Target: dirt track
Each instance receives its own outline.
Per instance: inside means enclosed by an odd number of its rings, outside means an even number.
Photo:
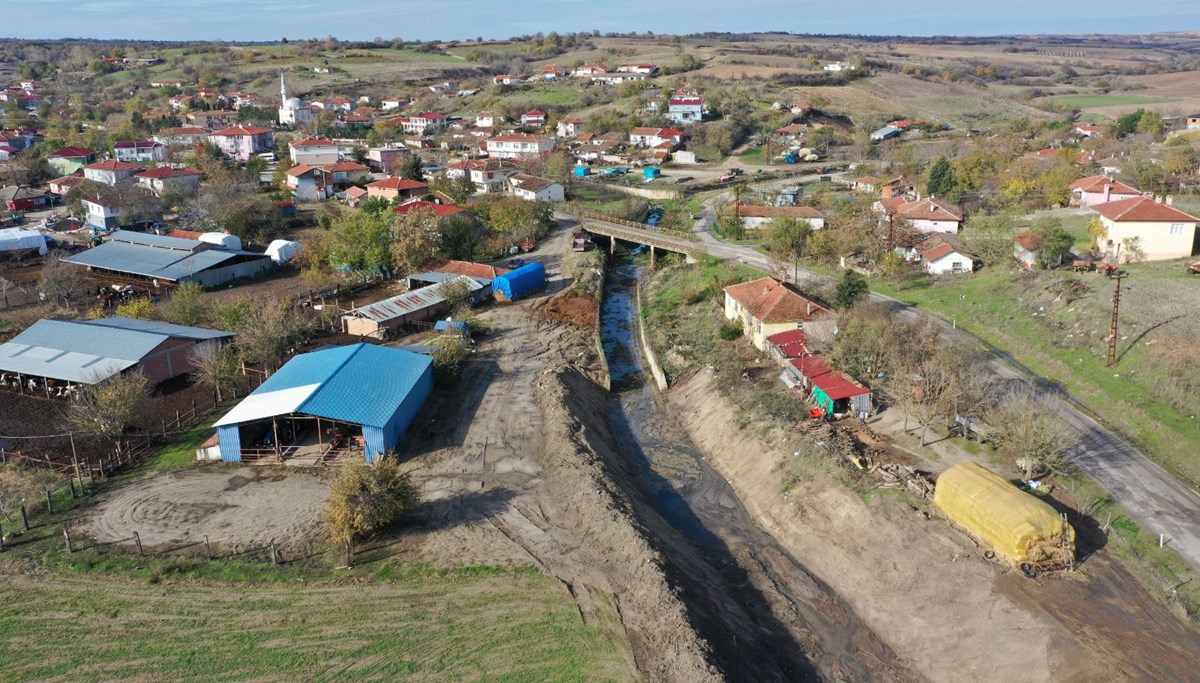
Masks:
[[[130,537],[136,531],[145,547],[171,547],[201,542],[206,535],[214,546],[233,551],[264,546],[274,540],[280,548],[298,548],[313,538],[328,489],[317,476],[300,470],[257,467],[232,468],[219,465],[176,473],[155,474],[139,480],[136,485],[127,486],[102,495],[95,503],[93,512],[80,531],[98,541],[131,544]]]

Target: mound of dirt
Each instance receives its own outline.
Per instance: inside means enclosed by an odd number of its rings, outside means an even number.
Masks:
[[[155,474],[101,496],[80,531],[99,542],[132,544],[132,533],[137,531],[144,546],[170,548],[203,541],[206,535],[214,546],[233,551],[261,547],[273,541],[281,548],[299,548],[318,534],[322,508],[329,489],[316,475],[294,470],[285,472],[276,469],[214,467],[171,473]]]
[[[607,407],[602,390],[574,369],[552,371],[540,380],[535,395],[546,419],[545,444],[540,464],[548,489],[559,493],[543,504],[557,508],[547,512],[584,542],[598,567],[611,583],[641,673],[652,680],[715,681],[722,678],[712,664],[709,645],[699,637],[689,622],[686,605],[663,571],[664,559],[647,540],[623,490],[614,481],[611,463],[616,460],[611,437],[602,426]]]
[[[573,289],[568,289],[551,298],[538,311],[548,319],[569,323],[587,329],[595,329],[598,324],[598,305],[594,298],[577,292]]]
[[[784,493],[780,469],[799,444],[797,434],[738,422],[739,411],[720,395],[709,371],[700,371],[676,383],[668,396],[692,440],[735,489],[757,522],[851,605],[867,624],[910,664],[932,680],[1020,680],[1141,680],[1147,671],[1159,672],[1152,678],[1185,680],[1200,638],[1180,625],[1161,605],[1155,604],[1133,578],[1100,555],[1085,564],[1082,572],[1030,580],[983,558],[983,550],[948,524],[892,498],[863,499],[839,483],[816,476]],[[1132,648],[1129,633],[1136,633],[1139,646]]]

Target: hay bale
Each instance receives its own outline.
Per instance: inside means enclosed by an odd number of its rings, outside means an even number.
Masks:
[[[1070,564],[1074,556],[1074,531],[1050,505],[1030,494],[1023,492],[998,475],[975,463],[962,463],[945,471],[937,480],[933,501],[950,519],[1015,565],[1054,562]]]

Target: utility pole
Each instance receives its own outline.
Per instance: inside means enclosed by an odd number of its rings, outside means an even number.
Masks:
[[[1116,356],[1121,282],[1128,275],[1119,270],[1112,276],[1116,281],[1116,283],[1112,299],[1113,303],[1113,307],[1107,356],[1106,367],[1112,367],[1116,362]]]

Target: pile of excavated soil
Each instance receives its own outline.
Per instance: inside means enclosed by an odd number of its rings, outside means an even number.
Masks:
[[[663,571],[664,558],[651,545],[633,513],[627,496],[613,478],[612,464],[617,458],[611,436],[602,425],[607,410],[604,392],[576,370],[560,370],[544,375],[535,392],[545,420],[544,443],[541,471],[548,494],[542,504],[550,517],[570,530],[593,557],[597,567],[607,578],[616,596],[620,613],[642,674],[653,680],[708,681],[722,678],[712,665],[709,645],[698,636],[690,624],[686,605]]]
[[[700,371],[675,384],[668,397],[697,447],[734,488],[755,520],[820,579],[831,586],[890,647],[932,680],[1187,680],[1193,676],[1200,653],[1200,637],[1148,596],[1138,583],[1099,552],[1074,574],[1048,575],[1033,581],[983,558],[983,550],[941,518],[931,517],[895,499],[876,497],[867,502],[840,483],[815,478],[784,492],[780,467],[801,445],[795,433],[737,423],[738,411],[719,394],[710,371]]]
[[[597,302],[591,297],[577,292],[573,289],[568,289],[553,297],[543,306],[539,308],[539,312],[548,319],[569,323],[583,328],[594,329],[598,324]]]

